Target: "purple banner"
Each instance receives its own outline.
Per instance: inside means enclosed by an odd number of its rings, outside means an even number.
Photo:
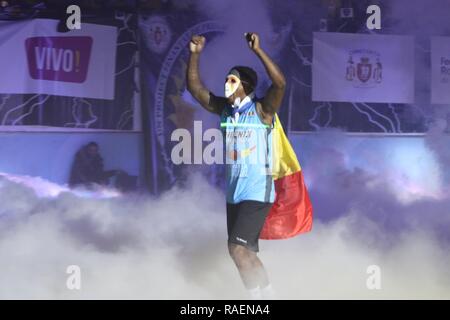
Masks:
[[[81,83],[86,81],[92,46],[93,41],[91,37],[87,36],[80,36],[76,37],[35,37],[27,38],[25,42],[29,72],[32,79],[37,79],[66,82]]]

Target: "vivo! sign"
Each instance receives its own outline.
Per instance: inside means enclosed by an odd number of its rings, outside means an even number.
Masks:
[[[88,36],[75,36],[71,37],[30,37],[25,40],[25,44],[27,55],[29,73],[32,79],[36,79],[65,82],[82,83],[86,80],[89,64],[93,39]]]

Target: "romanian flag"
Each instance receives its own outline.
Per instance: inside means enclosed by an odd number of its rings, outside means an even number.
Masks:
[[[311,230],[313,218],[313,208],[305,185],[301,168],[295,153],[290,143],[285,134],[277,114],[275,114],[275,119],[273,131],[273,165],[272,174],[274,179],[275,189],[275,201],[270,211],[260,235],[260,239],[286,239]]]

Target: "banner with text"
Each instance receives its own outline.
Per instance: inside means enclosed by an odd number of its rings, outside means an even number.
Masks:
[[[114,89],[117,31],[115,27],[83,23],[80,30],[75,30],[65,33],[57,32],[58,20],[42,19],[36,19],[28,21],[12,22],[0,22],[0,80],[1,84],[0,93],[7,94],[24,94],[33,93],[90,98],[114,100]]]
[[[450,104],[450,37],[432,37],[431,42],[431,57],[432,61],[431,66],[432,70],[431,74],[432,79],[431,90],[431,104]]]

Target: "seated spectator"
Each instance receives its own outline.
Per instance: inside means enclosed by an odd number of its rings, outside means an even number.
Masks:
[[[94,142],[91,142],[84,146],[76,153],[73,165],[72,166],[69,183],[70,187],[76,187],[81,186],[90,188],[96,185],[108,185],[111,177],[122,173],[122,170],[113,170],[105,171],[104,168],[103,159],[99,152],[99,148],[98,144]]]

